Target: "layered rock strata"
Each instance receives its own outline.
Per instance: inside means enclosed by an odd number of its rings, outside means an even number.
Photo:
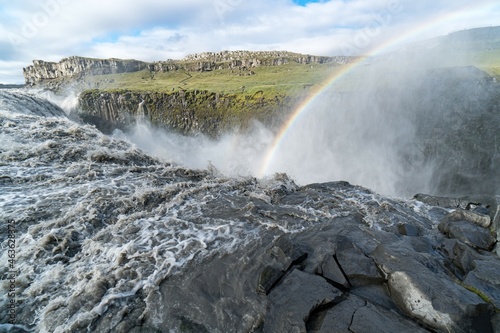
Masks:
[[[224,51],[220,52],[209,52],[189,55],[185,58],[180,60],[169,60],[154,62],[146,62],[135,60],[113,59],[98,59],[75,56],[69,57],[57,62],[49,62],[41,60],[34,60],[32,65],[22,69],[26,85],[30,86],[40,84],[55,79],[76,79],[80,76],[90,75],[115,74],[119,73],[134,72],[146,69],[153,73],[181,70],[194,71],[210,71],[218,69],[247,69],[262,66],[277,66],[290,63],[308,64],[313,63],[332,63],[341,64],[351,62],[355,57],[338,56],[332,57],[307,55],[282,51],[261,51],[257,52],[245,51]]]
[[[296,103],[306,96],[297,96],[293,98],[288,96],[278,95],[273,98],[262,97],[258,94],[254,96],[240,96],[233,94],[218,93],[206,91],[178,91],[169,93],[128,91],[108,92],[102,92],[98,90],[88,90],[80,95],[78,116],[86,122],[96,125],[101,131],[108,133],[116,129],[127,130],[138,122],[145,120],[156,126],[176,131],[183,134],[202,134],[215,138],[234,129],[244,129],[256,120],[271,126],[280,124]]]
[[[184,332],[356,332],[499,332],[500,258],[490,250],[496,241],[491,239],[492,230],[474,221],[486,219],[490,211],[484,206],[486,215],[473,209],[465,209],[465,214],[457,214],[455,209],[387,199],[343,182],[310,185],[293,189],[287,188],[275,189],[272,203],[255,202],[251,213],[271,217],[280,223],[299,221],[315,210],[333,212],[342,207],[343,212],[333,219],[318,216],[314,224],[292,233],[284,233],[279,228],[269,229],[257,239],[229,253],[224,252],[191,264],[180,274],[165,279],[148,302],[161,305],[143,312],[143,326],[135,326],[132,318],[125,318],[120,325],[141,333],[145,326],[156,332],[176,330]],[[309,211],[293,214],[289,208],[306,200]],[[110,315],[101,317],[92,327],[99,330],[108,327]],[[467,228],[468,238],[449,230],[450,225],[456,228]],[[108,313],[118,312],[118,308],[109,308]],[[480,244],[472,243],[471,238],[479,239]],[[232,208],[235,214],[240,211],[237,206]]]

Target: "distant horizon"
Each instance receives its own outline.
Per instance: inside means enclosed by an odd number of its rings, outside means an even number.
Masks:
[[[24,68],[28,67],[33,65],[34,61],[43,61],[53,63],[58,63],[66,59],[74,57],[90,59],[108,60],[112,59],[128,61],[138,61],[146,63],[164,62],[169,60],[176,61],[180,61],[194,55],[209,53],[215,53],[213,54],[228,52],[286,52],[304,55],[324,57],[369,57],[370,55],[363,54],[343,55],[327,55],[296,52],[287,50],[245,50],[241,49],[237,50],[226,50],[214,51],[204,51],[187,54],[180,58],[172,58],[160,60],[155,60],[149,61],[141,59],[129,58],[120,58],[116,57],[100,58],[86,56],[74,55],[66,56],[55,61],[48,61],[44,59],[33,59],[31,64],[25,66],[20,69],[22,74]],[[449,35],[466,31],[493,28],[500,28],[500,24],[499,26],[486,26],[470,28],[466,28],[459,30],[450,32],[444,35],[435,36],[431,38],[424,39],[401,45],[402,48],[409,46],[407,45],[417,44],[435,38],[445,37]],[[5,86],[21,86],[25,85],[24,77],[22,83],[6,83],[0,82],[0,85]]]
[[[250,2],[239,0],[190,0],[182,2],[146,0],[126,3],[110,0],[105,3],[95,0],[41,0],[26,0],[21,3],[8,2],[0,4],[0,83],[17,84],[23,82],[22,68],[30,65],[33,59],[56,62],[70,55],[104,59],[110,58],[133,59],[149,62],[165,59],[180,59],[189,54],[225,50],[286,50],[299,53],[325,56],[370,54],[376,50],[392,48],[466,29],[500,25],[500,4],[493,0],[479,0],[472,3],[467,0],[423,0],[416,3],[409,0],[344,1],[338,0],[282,0],[276,1],[258,0]]]

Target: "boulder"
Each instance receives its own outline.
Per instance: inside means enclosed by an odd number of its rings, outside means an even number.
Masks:
[[[387,282],[391,297],[403,313],[425,326],[438,331],[468,332],[475,331],[474,323],[478,317],[482,316],[489,311],[489,305],[477,295],[452,281],[446,273],[444,266],[436,259],[428,255],[411,252],[406,244],[396,244],[380,245],[371,255],[379,267],[387,276]]]
[[[453,261],[454,265],[461,269],[463,273],[467,273],[472,270],[475,266],[475,260],[481,260],[482,256],[473,249],[465,244],[459,241],[455,240],[453,247]]]
[[[475,212],[469,210],[457,209],[444,217],[443,221],[451,222],[460,221],[465,221],[473,223],[478,225],[484,228],[488,228],[491,224],[491,220],[490,216],[485,214]]]
[[[286,277],[284,281],[269,294],[269,300],[266,318],[263,328],[263,332],[267,333],[284,332],[288,332],[299,333],[306,332],[306,324],[311,313],[317,308],[333,302],[338,297],[342,295],[341,291],[335,288],[324,279],[318,276],[312,275],[299,270],[295,270]]]
[[[349,295],[345,300],[326,311],[324,318],[320,326],[310,331],[316,333],[343,332],[365,333],[378,332],[428,332],[407,318],[386,309],[382,307],[371,303],[355,295]]]
[[[378,284],[384,282],[384,279],[379,272],[377,267],[371,258],[369,258],[347,238],[339,238],[338,240],[336,252],[336,258],[348,281],[353,287],[369,284]]]
[[[491,221],[491,226],[495,232],[500,229],[500,195],[480,196],[456,198],[450,197],[442,197],[423,194],[415,194],[414,199],[432,206],[456,209],[469,211],[473,207],[481,207],[485,214],[484,208],[486,209]]]
[[[473,224],[469,222],[460,220],[458,221],[450,221],[445,218],[440,223],[438,227],[441,232],[442,232],[450,238],[455,238],[476,249],[491,250],[496,241],[489,230],[482,227],[478,225]]]
[[[414,196],[414,199],[432,206],[436,206],[446,208],[457,208],[466,209],[467,205],[469,204],[469,200],[466,198],[454,198],[450,197],[436,196],[425,194],[419,193]]]

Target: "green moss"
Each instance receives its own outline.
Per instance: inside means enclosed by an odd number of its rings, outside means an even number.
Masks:
[[[491,304],[494,308],[496,312],[500,312],[500,309],[496,308],[493,304],[491,298],[483,292],[477,288],[464,283],[464,282],[457,280],[455,280],[456,283],[468,290],[474,293],[480,297],[481,299],[487,303]]]
[[[280,94],[291,95],[304,92],[323,82],[337,71],[341,70],[344,66],[333,64],[321,64],[307,65],[294,63],[277,66],[260,66],[251,70],[227,69],[221,69],[208,72],[188,72],[184,69],[170,72],[158,72],[153,75],[147,70],[129,73],[103,75],[83,77],[84,84],[89,87],[95,87],[102,91],[113,92],[124,90],[147,92],[160,92],[171,93],[185,90],[232,94],[251,97],[257,93],[266,98],[270,98]]]

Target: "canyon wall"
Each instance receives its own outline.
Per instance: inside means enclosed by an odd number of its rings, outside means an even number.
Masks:
[[[317,63],[336,63],[341,64],[351,62],[355,57],[336,56],[332,57],[307,55],[283,51],[224,51],[220,52],[208,52],[190,55],[180,60],[169,60],[154,62],[146,62],[135,60],[113,59],[98,59],[75,56],[69,57],[57,62],[49,62],[41,60],[34,60],[32,65],[22,69],[26,85],[32,86],[56,79],[77,79],[82,76],[89,75],[117,74],[119,73],[134,72],[147,69],[151,72],[164,72],[180,70],[195,71],[210,71],[218,69],[236,68],[245,69],[254,68],[260,66],[277,66],[290,63],[310,64]]]
[[[80,95],[79,102],[80,108],[78,115],[82,120],[94,124],[103,132],[110,132],[117,128],[125,130],[132,126],[139,120],[146,120],[155,126],[171,129],[183,134],[192,134],[201,133],[214,138],[233,129],[245,129],[255,120],[265,123],[271,126],[280,124],[294,106],[305,96],[293,97],[282,95],[278,95],[271,98],[265,97],[258,93],[252,96],[220,93],[196,90],[190,91],[177,91],[169,93],[161,92],[141,92],[128,90],[112,92],[104,92],[97,90],[87,90]]]

